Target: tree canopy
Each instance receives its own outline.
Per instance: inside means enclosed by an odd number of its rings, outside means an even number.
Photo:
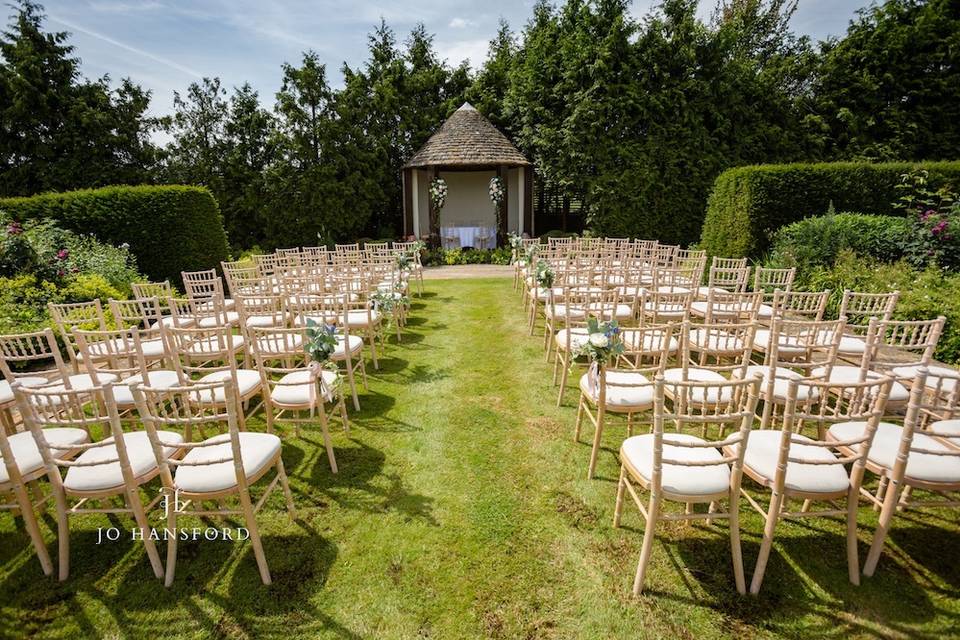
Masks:
[[[567,0],[561,5],[539,0],[519,32],[502,20],[478,70],[441,61],[427,28],[420,24],[401,41],[383,19],[368,36],[367,60],[356,66],[342,65],[343,86],[331,86],[326,63],[312,50],[280,68],[282,87],[272,100],[245,85],[227,90],[218,78],[206,78],[177,93],[171,118],[148,118],[149,93],[127,78],[114,88],[107,76],[93,81],[82,78],[66,33],[44,31],[42,8],[26,0],[19,3],[0,41],[0,196],[116,183],[175,182],[207,185],[218,199],[234,247],[300,245],[351,238],[396,236],[402,228],[401,167],[465,98],[507,134],[536,165],[538,184],[582,202],[589,224],[596,233],[653,237],[677,243],[697,239],[708,194],[717,175],[729,167],[755,163],[849,159],[948,160],[960,146],[960,5],[951,0],[888,0],[861,10],[843,37],[816,44],[789,29],[797,0],[720,0],[708,22],[697,18],[697,0],[664,0],[641,19],[632,17],[628,0]],[[163,128],[172,140],[160,148],[152,135]]]

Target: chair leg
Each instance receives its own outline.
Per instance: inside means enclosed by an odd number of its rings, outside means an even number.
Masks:
[[[772,545],[774,533],[780,513],[782,501],[782,496],[776,493],[772,493],[770,504],[769,504],[763,539],[761,545],[760,550],[754,571],[750,588],[750,593],[754,595],[758,594],[761,586]]]
[[[622,463],[619,478],[616,498],[613,525],[614,528],[618,528],[620,525],[623,504],[623,500],[626,488],[626,469]]]
[[[291,520],[296,520],[296,511],[291,490],[290,489],[288,479],[282,459],[282,457],[278,457],[277,462],[277,469],[280,482],[284,495],[289,516]]]
[[[568,376],[569,367],[565,358],[562,363],[560,385],[557,401],[557,407],[561,407]],[[568,357],[573,357],[568,354]],[[559,351],[558,356],[559,358]]]
[[[348,417],[344,398],[342,390],[338,391],[339,400],[338,404],[341,418],[345,432],[349,433],[350,430]]]
[[[167,553],[164,586],[168,587],[172,586],[174,578],[177,558],[178,540],[178,535],[176,535],[177,515],[176,508],[171,508],[167,507],[167,529],[175,534],[170,536],[167,542]],[[167,500],[171,499],[168,495]]]
[[[633,595],[637,596],[641,593],[652,550],[652,546],[654,541],[656,524],[659,517],[660,501],[659,495],[653,494],[650,499],[648,510],[648,515],[645,525],[641,554],[636,573],[632,591]]]
[[[859,487],[854,487],[852,485],[847,498],[847,549],[848,571],[850,582],[855,585],[859,586],[860,582],[857,529]]]
[[[137,488],[135,487],[127,491],[126,498],[128,507],[130,508],[138,527],[143,533],[143,540],[151,566],[157,579],[164,579],[164,569],[160,559],[158,551],[154,542],[150,535],[150,525],[146,516],[142,502]]]
[[[594,475],[601,443],[602,434],[605,414],[602,407],[598,406],[597,411],[597,422],[593,440],[588,470],[588,479],[592,479]]]
[[[328,428],[326,412],[322,404],[321,403],[319,414],[321,430],[323,439],[332,473],[337,474],[338,470],[331,438],[330,433]]]
[[[26,529],[37,554],[37,556],[44,574],[48,576],[53,573],[53,567],[49,552],[42,538],[33,508],[27,492],[22,484],[17,484],[14,488],[14,492]]]
[[[731,491],[729,501],[729,521],[731,548],[736,588],[741,595],[746,593],[745,579],[740,535],[739,512],[739,496],[738,492]],[[711,502],[710,507],[712,512],[715,508],[715,503]]]
[[[58,545],[59,581],[65,581],[69,576],[69,554],[70,550],[69,541],[70,535],[66,499],[62,486],[57,486],[52,488],[56,505],[56,510]]]
[[[583,416],[585,409],[585,399],[582,393],[581,393],[578,405],[578,410],[575,425],[575,431],[574,438],[575,442],[579,442],[580,438]]]
[[[264,551],[251,501],[248,490],[244,489],[239,492],[239,496],[246,523],[254,553],[262,581],[264,585],[270,585],[272,581]]]
[[[868,577],[873,575],[879,560],[887,536],[895,514],[899,498],[898,484],[890,483],[886,489],[883,504],[874,536],[864,565],[863,574]]]

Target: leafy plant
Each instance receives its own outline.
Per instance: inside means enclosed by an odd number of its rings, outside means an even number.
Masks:
[[[311,318],[307,318],[306,339],[304,346],[305,352],[310,361],[322,364],[329,362],[338,345],[337,330],[335,325],[317,322]]]
[[[960,200],[950,184],[942,185],[936,189],[930,188],[928,172],[924,170],[914,170],[901,176],[897,189],[902,194],[893,205],[905,211],[913,223],[912,233],[903,242],[904,251],[910,261],[916,266],[932,263],[946,269],[955,270],[960,269]]]
[[[535,277],[537,284],[544,289],[549,289],[553,287],[555,277],[555,273],[547,261],[541,259],[536,263]]]

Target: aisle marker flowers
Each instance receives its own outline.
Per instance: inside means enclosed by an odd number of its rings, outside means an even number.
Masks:
[[[305,352],[310,362],[309,368],[317,374],[321,387],[325,386],[319,371],[325,369],[336,374],[335,381],[332,386],[331,391],[335,390],[340,384],[341,378],[338,366],[330,360],[338,345],[337,330],[336,326],[332,324],[318,323],[310,317],[306,319],[306,340],[304,346]]]

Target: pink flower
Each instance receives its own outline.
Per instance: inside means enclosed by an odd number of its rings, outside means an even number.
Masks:
[[[935,210],[929,209],[926,211],[921,213],[920,217],[921,221],[925,221],[936,214],[937,212]]]
[[[931,230],[932,235],[937,236],[941,235],[944,232],[948,225],[948,220],[942,220],[936,224]]]
[[[62,261],[67,259],[69,255],[69,253],[67,249],[60,249],[57,253],[56,255],[57,259]]]
[[[7,233],[14,236],[22,234],[23,229],[22,225],[18,222],[14,221],[7,225]]]

